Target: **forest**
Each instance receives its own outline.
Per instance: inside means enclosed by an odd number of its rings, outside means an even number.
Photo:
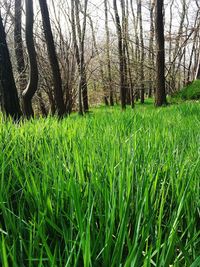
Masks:
[[[200,261],[200,4],[198,0],[19,0],[0,0],[0,267],[33,267],[37,266],[68,267],[200,267]]]

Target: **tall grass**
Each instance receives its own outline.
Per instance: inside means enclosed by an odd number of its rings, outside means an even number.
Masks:
[[[177,99],[181,100],[179,99],[186,100],[199,100],[200,98],[200,80],[194,80],[192,83],[184,87],[178,92],[174,94],[173,98]]]
[[[55,118],[39,119],[15,125],[10,122],[0,122],[0,238],[0,266],[79,266],[119,267],[162,266],[200,266],[200,130],[200,105],[196,103],[186,103],[161,109],[155,109],[150,106],[122,112],[116,108],[112,109],[101,108],[88,116],[81,118],[76,115],[58,122]]]

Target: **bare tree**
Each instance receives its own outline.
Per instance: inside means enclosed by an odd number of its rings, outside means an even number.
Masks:
[[[32,99],[37,89],[38,83],[38,71],[36,55],[35,47],[34,43],[33,30],[34,17],[33,10],[33,1],[31,0],[27,0],[25,1],[26,9],[26,42],[29,59],[29,79],[28,84],[26,88],[23,92],[22,94],[23,98],[23,111],[26,117],[29,118],[34,116],[34,113],[32,105]]]
[[[198,9],[196,15],[194,24],[194,28],[196,29],[194,33],[193,40],[193,42],[191,50],[189,63],[188,68],[187,75],[187,79],[186,83],[189,83],[191,79],[192,81],[191,73],[192,73],[191,69],[193,61],[193,59],[195,54],[196,46],[198,39],[199,28],[200,28],[199,26],[200,22],[198,24],[198,19],[200,11],[200,9]]]
[[[85,48],[85,38],[86,30],[87,10],[88,0],[84,0],[84,7],[82,11],[83,17],[83,21],[82,26],[81,28],[80,17],[81,8],[80,5],[80,1],[71,0],[71,20],[72,32],[74,47],[75,54],[78,68],[79,77],[78,88],[79,110],[79,114],[82,116],[83,112],[88,112],[89,108],[88,100],[87,83],[86,70],[84,50]]]
[[[54,90],[55,100],[57,108],[58,114],[61,118],[66,112],[66,108],[64,102],[62,87],[62,82],[61,78],[59,65],[56,53],[56,51],[53,36],[50,22],[49,13],[46,0],[39,0],[40,8],[42,16],[43,26],[46,41],[48,53],[48,55],[51,67],[53,78]]]
[[[175,39],[175,46],[173,56],[175,60],[173,62],[171,71],[173,72],[171,73],[172,79],[172,85],[171,83],[172,88],[176,88],[176,86],[177,74],[180,69],[180,66],[183,55],[183,51],[181,45],[181,41],[183,33],[184,23],[186,15],[186,0],[182,0],[182,8],[180,21],[177,35]]]
[[[2,18],[0,12],[0,102],[2,109],[3,113],[4,111],[7,116],[10,116],[17,120],[21,117],[21,112],[18,95],[17,91],[13,74],[13,71],[6,39],[5,31],[3,25]]]
[[[155,11],[155,23],[156,43],[156,90],[155,105],[157,106],[161,106],[167,104],[165,89],[165,50],[164,33],[163,12],[163,7],[164,1],[162,0],[156,0]]]
[[[122,110],[126,109],[126,94],[125,73],[124,58],[123,45],[123,41],[122,28],[118,11],[117,5],[117,1],[115,0],[113,0],[113,6],[115,15],[116,31],[117,29],[118,46],[119,64],[120,85],[120,89],[121,103]]]
[[[88,14],[88,16],[90,23],[92,34],[93,43],[94,47],[95,53],[98,59],[100,71],[101,76],[102,84],[104,91],[104,99],[105,105],[109,105],[107,93],[108,93],[107,87],[107,83],[105,77],[103,66],[103,65],[102,61],[100,57],[100,53],[98,47],[95,34],[93,22],[90,16]]]
[[[149,63],[150,67],[149,74],[149,80],[151,81],[153,80],[153,76],[154,62],[154,37],[155,33],[154,24],[154,14],[155,4],[155,0],[150,0],[150,31],[149,48]],[[149,86],[148,97],[152,97],[152,94],[153,86],[152,82],[151,82]]]
[[[199,58],[198,68],[196,74],[195,79],[200,79],[200,60]]]
[[[20,0],[15,0],[15,12],[14,19],[15,17],[14,30],[14,40],[15,52],[17,64],[17,69],[19,76],[19,83],[21,94],[26,87],[26,78],[24,74],[25,67],[25,63],[23,50],[22,31],[22,1]]]
[[[104,96],[104,103],[112,105],[121,98],[122,110],[131,103],[134,107],[134,100],[140,100],[144,103],[146,89],[150,98],[154,95],[155,89],[156,105],[161,105],[158,95],[165,92],[164,103],[166,99],[166,92],[170,94],[179,89],[188,82],[200,75],[198,59],[200,55],[199,48],[199,0],[182,0],[178,1],[172,0],[166,1],[164,12],[162,7],[162,16],[165,11],[170,16],[164,16],[164,23],[167,30],[164,39],[163,22],[155,22],[155,15],[164,1],[148,0],[103,0],[100,6],[104,8],[104,27],[98,19],[102,12],[100,7],[93,13],[95,5],[91,0],[73,0],[69,1],[63,0],[38,0],[42,16],[44,37],[40,30],[34,32],[34,43],[36,48],[37,60],[40,77],[40,82],[34,98],[34,107],[39,107],[43,114],[49,113],[54,114],[58,111],[59,115],[68,114],[78,106],[79,113],[83,114],[89,110],[88,88],[90,88],[90,104],[97,104]],[[23,43],[23,0],[2,0],[0,4],[6,27],[8,46],[13,47],[11,36],[14,28],[14,37],[15,57],[10,56],[17,61],[13,68],[20,93],[26,86],[28,77],[26,69],[26,55]],[[35,28],[41,28],[40,16],[35,16]],[[104,30],[105,36],[99,38],[96,28],[96,24],[99,30]],[[114,22],[116,29],[116,34],[110,28],[110,18]],[[51,5],[51,16],[47,4]],[[86,29],[89,21],[90,29]],[[152,82],[145,82],[145,78]],[[115,86],[118,82],[119,89]],[[34,97],[30,94],[29,98]]]
[[[133,0],[130,0],[131,12],[133,17],[133,21],[135,40],[135,49],[133,55],[134,60],[135,64],[135,82],[137,86],[134,91],[135,97],[137,102],[139,99],[139,91],[138,89],[140,78],[139,76],[141,76],[140,73],[140,50],[139,33],[139,16],[138,11],[136,16],[133,4]]]
[[[107,0],[104,0],[105,16],[105,21],[106,39],[106,59],[107,71],[108,75],[107,78],[108,82],[107,83],[109,88],[110,96],[110,105],[112,106],[114,105],[113,94],[113,87],[112,82],[111,67],[110,50],[110,34],[108,24],[108,5]]]
[[[127,0],[125,2],[122,0],[121,0],[121,4],[123,25],[123,51],[125,60],[124,61],[125,69],[126,89],[126,103],[132,106],[133,109],[134,107],[134,88],[132,70],[130,53],[129,28],[129,1]]]
[[[198,0],[194,1],[196,2],[197,10],[197,17],[195,17],[199,19],[199,22],[197,28],[197,32],[200,32],[200,20],[199,16],[200,10],[200,6]],[[199,58],[196,72],[195,79],[200,79],[200,51],[199,53]]]
[[[143,29],[142,12],[142,0],[137,0],[137,6],[139,19],[140,31],[140,44],[141,48],[140,55],[140,74],[141,86],[141,90],[140,94],[141,104],[144,104],[144,92],[145,94],[144,87],[144,44],[143,33]]]

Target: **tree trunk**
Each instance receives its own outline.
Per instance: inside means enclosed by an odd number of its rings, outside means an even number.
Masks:
[[[37,89],[38,83],[38,70],[36,57],[36,53],[34,44],[33,31],[34,16],[33,11],[33,1],[31,0],[27,0],[25,1],[26,9],[26,42],[29,59],[29,79],[28,84],[26,88],[23,92],[22,94],[23,100],[23,110],[26,117],[29,118],[34,116],[34,112],[32,106],[32,99]]]
[[[151,0],[150,3],[150,32],[149,49],[149,63],[150,67],[149,74],[149,80],[151,81],[149,85],[148,97],[150,98],[152,97],[153,85],[152,81],[153,79],[154,60],[154,27],[154,16],[155,0]]]
[[[200,55],[199,53],[198,66],[197,64],[197,69],[195,77],[195,79],[200,79]],[[198,1],[196,0],[197,10],[198,10],[197,13],[196,18],[198,19],[200,11],[200,6]],[[197,30],[199,33],[200,26],[200,20],[197,26]],[[195,21],[195,25],[196,27],[196,23]]]
[[[124,59],[123,46],[122,29],[120,22],[120,19],[117,7],[117,3],[116,0],[113,0],[113,4],[115,16],[116,27],[117,31],[118,43],[118,47],[119,63],[120,81],[120,88],[121,104],[122,110],[126,109],[126,95],[125,78],[125,72]]]
[[[0,15],[0,102],[2,109],[2,110],[6,115],[7,116],[11,116],[14,120],[18,120],[21,116],[21,112],[18,95],[15,83],[9,52],[6,40],[5,30],[4,29],[2,21],[1,14]]]
[[[200,56],[199,58],[198,67],[196,73],[195,79],[200,79]]]
[[[135,100],[138,101],[139,99],[139,92],[138,88],[139,84],[139,80],[140,72],[139,68],[140,62],[140,51],[139,40],[138,31],[139,19],[139,15],[137,11],[137,16],[135,15],[134,10],[133,4],[133,0],[130,0],[131,11],[132,13],[134,25],[135,44],[135,53],[133,54],[133,58],[135,58],[135,75],[136,75],[135,79],[136,87],[134,91]]]
[[[53,78],[54,90],[55,100],[59,117],[63,117],[66,111],[63,95],[62,88],[62,82],[61,77],[58,60],[57,58],[55,46],[50,22],[49,13],[46,0],[39,0],[39,3],[41,11],[42,16],[43,26],[45,37],[47,45],[48,55],[52,71]]]
[[[88,97],[87,81],[85,66],[84,66],[82,74],[83,76],[82,75],[81,85],[82,91],[83,105],[83,109],[86,114],[89,110]]]
[[[78,68],[79,77],[78,86],[78,106],[79,114],[82,115],[83,115],[83,111],[82,96],[81,80],[80,69],[80,60],[79,49],[77,39],[76,31],[75,14],[75,4],[74,0],[71,0],[71,20],[72,34],[74,49],[76,60]]]
[[[140,44],[141,48],[140,65],[140,75],[141,87],[140,98],[141,104],[144,104],[144,93],[145,95],[144,86],[144,47],[143,32],[142,15],[142,0],[137,0],[138,2],[138,11],[140,27]]]
[[[126,37],[127,31],[127,27],[128,27],[127,23],[127,19],[125,7],[125,0],[120,0],[122,16],[121,22],[122,40],[122,50],[123,54],[122,56],[123,60],[124,72],[124,84],[126,96],[126,104],[130,105],[131,103],[130,92],[128,84],[128,74],[127,57],[127,52],[126,48],[127,36]]]
[[[108,98],[108,90],[104,72],[102,60],[101,61],[99,50],[97,44],[94,28],[93,22],[90,16],[88,14],[88,16],[90,23],[92,34],[93,43],[95,52],[98,59],[100,70],[101,77],[102,83],[104,94],[104,102],[107,107],[109,105]]]
[[[80,77],[79,81],[80,83],[79,88],[82,92],[83,110],[84,112],[88,112],[89,110],[88,96],[87,89],[87,79],[86,75],[85,58],[84,52],[85,48],[85,40],[86,26],[87,10],[88,0],[84,0],[84,10],[82,11],[83,15],[83,17],[82,30],[81,28],[79,12],[80,14],[80,2],[81,1],[77,0],[75,2],[75,13],[77,30],[79,43],[79,73]]]
[[[26,87],[26,78],[24,74],[25,66],[24,55],[23,50],[22,31],[22,25],[21,27],[22,19],[22,1],[20,0],[15,0],[15,14],[14,33],[14,41],[15,53],[17,64],[17,69],[19,76],[19,80],[20,92],[21,94]]]
[[[110,105],[113,106],[114,106],[113,91],[112,81],[111,68],[110,51],[110,34],[108,24],[108,6],[107,1],[109,0],[104,0],[105,16],[105,21],[106,39],[106,56],[108,76],[108,85],[109,91]]]
[[[126,0],[126,5],[125,20],[124,37],[124,41],[126,53],[127,62],[127,66],[128,78],[129,78],[127,83],[129,87],[128,92],[127,92],[129,95],[131,107],[134,108],[135,104],[134,101],[134,95],[133,80],[131,68],[130,52],[129,34],[128,30],[129,28],[129,9],[128,0]],[[128,97],[127,99],[127,105],[128,103]]]
[[[47,112],[45,104],[43,99],[42,96],[41,92],[39,91],[37,95],[40,108],[41,112],[43,116],[43,117],[47,117],[48,116],[48,112]]]
[[[158,106],[166,105],[167,103],[165,89],[165,52],[164,33],[163,12],[163,0],[156,0],[156,7],[155,12],[156,10],[155,22],[156,42],[156,90],[155,105]]]
[[[195,52],[196,42],[197,42],[198,30],[196,30],[194,34],[193,40],[193,44],[191,50],[189,61],[188,69],[187,74],[187,78],[186,83],[188,84],[190,82],[191,78],[191,68],[193,60],[193,57]],[[197,14],[195,19],[194,26],[195,28],[199,27],[198,23],[197,25],[199,13],[200,12],[198,9]]]
[[[89,110],[88,98],[87,87],[87,81],[85,65],[84,52],[85,35],[86,27],[86,16],[88,0],[85,0],[84,7],[83,16],[83,20],[82,31],[81,28],[79,14],[80,10],[79,9],[79,1],[71,0],[71,17],[72,35],[75,54],[77,64],[78,68],[79,77],[78,88],[78,92],[79,114],[83,116],[83,112],[88,112]],[[75,20],[76,17],[76,22]],[[77,40],[78,37],[78,42]]]
[[[173,57],[174,57],[172,68],[172,74],[171,72],[172,78],[172,83],[171,85],[174,90],[178,89],[177,88],[177,72],[179,71],[179,67],[181,63],[180,60],[177,63],[177,59],[182,59],[182,54],[181,56],[182,51],[181,46],[181,39],[182,39],[184,23],[186,15],[186,8],[187,10],[186,4],[186,0],[183,0],[182,3],[182,7],[181,18],[179,27],[178,31],[178,35],[176,38],[174,53]],[[179,90],[179,85],[178,88]]]

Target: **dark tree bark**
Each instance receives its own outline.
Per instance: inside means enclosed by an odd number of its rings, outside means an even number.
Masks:
[[[42,16],[43,26],[46,41],[47,45],[48,54],[51,67],[53,76],[54,90],[55,100],[59,117],[62,117],[65,113],[66,111],[62,89],[62,82],[61,77],[58,60],[57,58],[55,46],[52,31],[50,22],[49,13],[46,0],[39,0],[40,7]]]
[[[156,88],[155,105],[158,106],[166,105],[167,104],[165,88],[165,50],[164,33],[163,12],[163,0],[156,0],[155,13],[155,23],[156,43]]]
[[[14,39],[15,53],[17,64],[17,69],[19,76],[19,81],[20,91],[22,92],[26,87],[26,78],[24,74],[23,74],[25,67],[24,55],[23,50],[22,31],[22,25],[21,27],[22,19],[22,1],[20,0],[15,0],[15,14],[14,33]]]
[[[26,117],[29,118],[34,116],[34,112],[32,106],[32,99],[37,89],[38,83],[38,69],[36,57],[36,53],[34,44],[33,31],[34,16],[33,11],[33,1],[31,0],[27,0],[25,1],[26,9],[26,42],[29,59],[29,79],[28,84],[26,88],[23,92],[22,94],[23,100],[23,111]]]
[[[113,4],[115,16],[115,20],[117,32],[118,41],[118,45],[119,63],[120,81],[120,88],[121,104],[122,110],[126,109],[126,94],[125,77],[125,70],[124,61],[123,44],[122,28],[121,26],[120,19],[118,11],[117,4],[116,0],[113,0]]]
[[[9,52],[6,40],[5,30],[4,29],[1,16],[1,12],[0,15],[0,102],[2,109],[2,110],[6,115],[7,116],[11,116],[14,120],[18,120],[21,116],[21,112],[18,95],[15,83]]]

